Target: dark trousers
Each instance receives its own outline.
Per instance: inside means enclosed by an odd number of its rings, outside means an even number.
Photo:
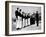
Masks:
[[[37,22],[37,26],[39,26],[39,21],[37,19],[36,24]]]

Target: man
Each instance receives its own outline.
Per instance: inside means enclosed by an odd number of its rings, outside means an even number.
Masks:
[[[21,15],[21,8],[18,13],[18,17],[17,24],[17,30],[21,29],[22,25],[22,21],[21,18],[22,20]]]
[[[24,12],[22,12],[22,27],[24,27],[23,22],[24,14],[23,16]]]
[[[33,11],[32,18],[33,19],[32,22],[33,20],[32,24],[35,24],[35,13]]]
[[[23,27],[27,26],[26,25],[25,18],[25,14],[26,13],[22,12],[23,13],[22,17],[23,21]]]
[[[36,12],[36,21],[38,27],[39,25],[39,15],[37,10]]]
[[[29,27],[30,24],[30,13],[28,13],[27,18],[27,23]]]
[[[19,8],[17,8],[16,12],[15,10],[16,21],[16,30],[18,27],[17,23],[18,21],[18,16]]]

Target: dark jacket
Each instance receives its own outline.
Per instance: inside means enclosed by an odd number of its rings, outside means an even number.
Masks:
[[[36,20],[39,20],[39,15],[40,14],[36,13]]]
[[[18,18],[18,11],[16,9],[15,14],[16,18]]]

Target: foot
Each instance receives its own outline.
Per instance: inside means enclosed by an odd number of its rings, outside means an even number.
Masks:
[[[26,27],[25,25],[24,28]]]
[[[17,28],[18,31],[20,28]]]
[[[29,26],[28,24],[27,26]]]

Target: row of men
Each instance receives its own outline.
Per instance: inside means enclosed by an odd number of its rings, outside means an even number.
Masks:
[[[38,21],[39,17],[38,19],[39,14],[38,16],[38,11],[36,11],[36,13],[35,17],[30,16],[29,13],[27,16],[23,11],[21,15],[21,9],[17,8],[16,12],[15,10],[16,22],[16,28],[19,29],[26,26],[30,25],[35,24],[35,20],[36,18],[37,27],[39,23],[39,19]]]

